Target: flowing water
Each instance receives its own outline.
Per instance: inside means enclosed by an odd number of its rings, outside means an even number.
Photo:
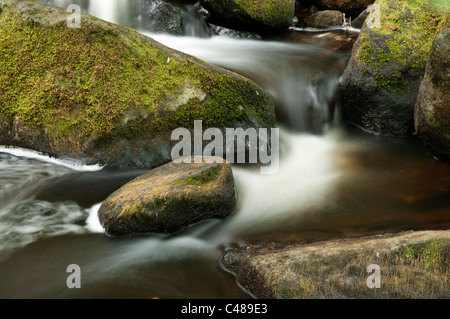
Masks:
[[[252,168],[235,166],[233,170],[239,194],[239,202],[236,211],[226,219],[205,221],[173,236],[153,236],[128,239],[113,239],[105,236],[96,216],[99,205],[108,195],[131,179],[143,174],[143,170],[113,171],[50,158],[31,151],[2,147],[0,153],[0,298],[252,298],[235,281],[234,277],[222,268],[220,262],[225,247],[263,241],[288,243],[312,241],[397,232],[416,229],[446,229],[450,223],[450,166],[435,159],[417,138],[395,139],[372,136],[341,123],[336,95],[336,86],[350,54],[349,46],[358,34],[343,31],[311,32],[292,31],[271,39],[253,40],[211,35],[201,18],[187,20],[193,22],[184,26],[187,31],[183,37],[154,33],[136,13],[153,8],[161,1],[101,0],[70,1],[81,5],[83,10],[115,23],[130,25],[168,46],[247,76],[269,91],[276,102],[278,124],[281,130],[281,155],[279,173],[272,175],[262,175]],[[70,263],[81,266],[81,289],[67,289],[67,267]],[[199,14],[194,5],[183,8],[192,17]],[[69,1],[53,0],[48,2],[64,7]]]

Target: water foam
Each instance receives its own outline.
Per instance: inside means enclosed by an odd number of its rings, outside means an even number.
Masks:
[[[55,158],[40,152],[22,148],[5,146],[0,146],[0,153],[6,153],[18,157],[28,158],[61,166],[68,168],[72,170],[83,172],[91,172],[103,170],[103,166],[99,165],[84,165],[81,161],[73,159]]]

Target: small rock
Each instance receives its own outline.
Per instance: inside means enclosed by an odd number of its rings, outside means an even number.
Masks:
[[[109,196],[100,207],[98,214],[99,220],[107,234],[114,236],[132,235],[147,233],[172,233],[177,232],[196,222],[211,218],[219,218],[227,216],[234,210],[237,201],[234,180],[231,168],[231,164],[218,157],[203,157],[203,162],[198,164],[194,163],[184,163],[178,164],[174,162],[169,163],[152,170],[148,173],[131,181]],[[211,163],[215,159],[218,163]]]

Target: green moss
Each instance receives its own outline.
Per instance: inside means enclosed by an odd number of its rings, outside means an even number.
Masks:
[[[437,34],[439,23],[442,19],[445,11],[438,10],[433,1],[429,0],[411,0],[401,1],[377,0],[375,4],[380,7],[380,18],[381,28],[370,29],[366,27],[361,35],[358,53],[358,58],[375,78],[373,85],[378,90],[384,89],[399,94],[409,90],[409,83],[403,78],[408,74],[416,72],[423,72],[433,41]]]
[[[246,16],[269,27],[278,28],[282,26],[286,27],[290,25],[294,16],[295,4],[295,0],[272,0],[268,1],[256,0],[235,0],[231,1],[227,0],[203,0],[202,2],[213,7],[218,15],[222,15],[226,14],[230,11],[234,12],[237,16],[242,15]]]
[[[272,1],[250,0],[235,0],[236,4],[249,15],[252,19],[263,22],[266,25],[270,26],[274,26],[278,24],[280,19],[285,19],[291,22],[294,14],[294,1],[289,0],[281,1]]]
[[[2,5],[3,12],[0,17],[0,84],[5,93],[0,96],[0,111],[12,124],[12,119],[19,119],[23,129],[46,132],[55,150],[73,142],[80,147],[87,141],[92,140],[99,144],[106,143],[119,135],[131,139],[166,132],[178,127],[193,127],[193,119],[203,119],[206,125],[217,127],[233,127],[237,121],[247,122],[251,116],[263,125],[273,126],[275,121],[272,102],[269,96],[261,91],[258,96],[255,91],[261,90],[250,81],[213,68],[202,67],[203,62],[183,56],[177,59],[171,51],[131,30],[102,22],[96,19],[83,16],[81,29],[69,29],[61,16],[66,13],[63,9],[47,17],[51,24],[43,23],[37,18],[32,17],[44,4],[31,1],[38,8],[26,13],[31,18],[26,18],[17,8],[11,9]],[[203,100],[193,98],[177,109],[167,110],[165,101],[171,96],[178,96],[188,84],[208,94]]]
[[[417,260],[423,263],[429,269],[439,269],[448,270],[448,258],[450,250],[447,242],[442,239],[437,239],[421,245],[407,245],[403,247],[399,253],[402,259],[407,263],[411,263]]]
[[[220,175],[222,169],[221,166],[216,166],[210,168],[203,172],[199,175],[192,175],[187,178],[183,180],[177,181],[176,184],[185,185],[190,185],[199,187],[211,181],[216,177]]]

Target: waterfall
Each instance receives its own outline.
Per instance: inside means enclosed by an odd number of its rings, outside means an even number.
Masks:
[[[129,4],[127,0],[89,0],[89,13],[103,20],[118,24],[122,24],[126,25],[129,19]]]

